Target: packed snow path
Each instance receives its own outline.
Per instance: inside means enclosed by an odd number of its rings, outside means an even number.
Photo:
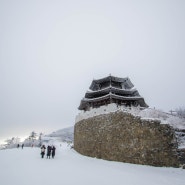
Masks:
[[[3,185],[68,185],[135,185],[185,185],[185,170],[178,168],[166,168],[137,165],[103,160],[94,158],[86,157],[77,153],[77,152],[71,149],[66,144],[62,144],[62,146],[58,145],[56,151],[56,155],[54,159],[46,159],[46,155],[44,159],[41,159],[40,154],[40,148],[25,148],[23,149],[19,148],[3,150],[0,151],[0,184]]]

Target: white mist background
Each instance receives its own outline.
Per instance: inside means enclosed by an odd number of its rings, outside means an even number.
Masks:
[[[184,50],[185,46],[185,1],[181,0],[150,0],[112,1],[98,0],[92,1],[72,1],[57,0],[51,1],[47,0],[31,1],[26,0],[10,1],[0,0],[0,7],[0,124],[0,139],[16,136],[23,136],[27,135],[32,131],[48,133],[55,130],[74,125],[80,102],[90,85],[92,80],[104,77],[110,74],[120,77],[129,77],[141,95],[149,106],[166,111],[180,107],[185,105],[185,86],[184,82],[185,76],[185,54]]]

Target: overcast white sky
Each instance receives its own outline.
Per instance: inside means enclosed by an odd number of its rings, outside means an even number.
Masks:
[[[75,117],[78,112],[78,107],[90,85],[92,80],[104,77],[110,74],[120,77],[129,77],[137,89],[148,105],[166,111],[185,106],[185,0],[179,0],[95,0],[91,1],[83,0],[10,0],[0,0],[0,139],[13,136],[28,135],[32,130],[39,131],[48,132],[74,125]]]

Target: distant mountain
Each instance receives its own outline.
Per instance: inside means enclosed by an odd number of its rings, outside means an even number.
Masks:
[[[73,142],[74,138],[74,127],[72,126],[73,127],[69,127],[62,129],[61,129],[52,133],[46,136],[51,137],[56,137],[60,139],[61,141],[68,142]]]

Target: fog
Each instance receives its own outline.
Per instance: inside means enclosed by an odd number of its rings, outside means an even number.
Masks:
[[[9,137],[18,136],[20,137],[25,136],[32,131],[48,133],[75,124],[75,117],[78,113],[78,107],[93,79],[98,79],[110,75],[121,77],[129,77],[136,88],[149,106],[165,111],[174,110],[177,108],[185,106],[185,85],[184,81],[185,77],[185,10],[185,1],[181,0],[130,0],[132,1],[116,0],[112,1],[106,0],[83,1],[45,0],[34,0],[30,1],[26,0],[0,0],[0,140]]]

